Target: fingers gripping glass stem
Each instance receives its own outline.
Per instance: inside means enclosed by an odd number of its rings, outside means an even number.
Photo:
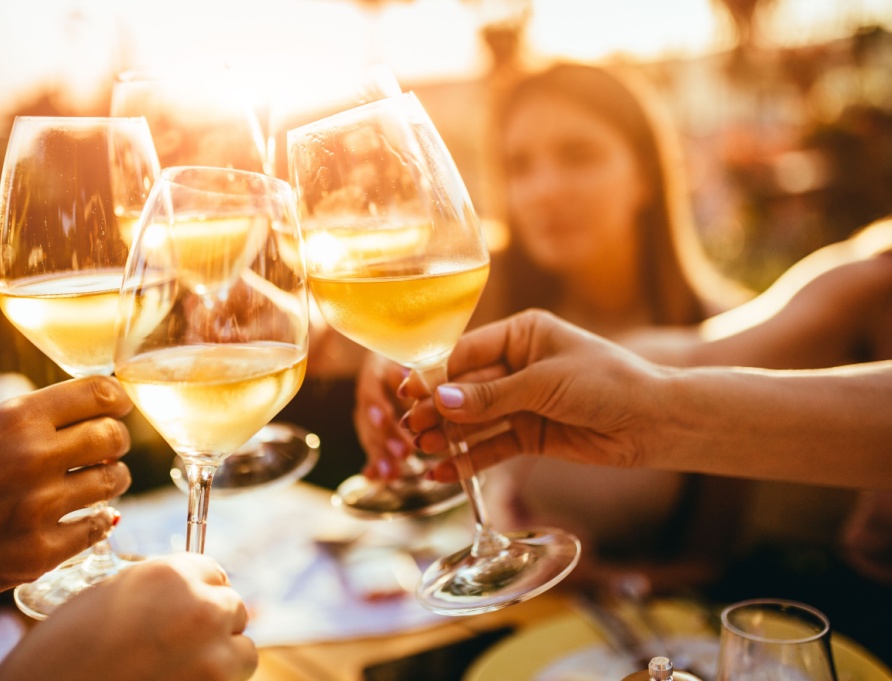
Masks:
[[[469,455],[469,445],[460,425],[453,422],[445,422],[444,426],[450,453],[459,475],[460,483],[468,498],[474,519],[476,532],[471,551],[471,556],[493,556],[506,549],[511,541],[492,527],[483,500],[480,483]],[[441,364],[419,373],[431,395],[436,387],[449,380],[445,364]]]

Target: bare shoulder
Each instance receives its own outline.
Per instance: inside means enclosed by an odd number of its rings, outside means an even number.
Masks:
[[[769,290],[786,298],[807,287],[825,289],[835,297],[844,296],[849,292],[856,293],[874,290],[878,294],[892,284],[892,219],[886,219],[869,225],[845,240],[833,243],[817,250],[793,265]]]

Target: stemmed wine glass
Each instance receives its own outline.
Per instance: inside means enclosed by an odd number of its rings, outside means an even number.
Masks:
[[[262,172],[269,171],[267,140],[254,105],[255,95],[240,75],[228,68],[211,65],[197,65],[188,67],[139,67],[126,70],[116,75],[112,86],[111,111],[112,116],[145,116],[151,130],[162,167],[198,165]],[[315,435],[287,422],[277,422],[264,427],[222,464],[216,475],[216,485],[219,491],[234,492],[287,484],[306,475],[316,463],[319,454]],[[176,456],[170,471],[171,478],[182,490],[187,488],[182,459]]]
[[[287,144],[287,131],[347,109],[391,96],[401,94],[401,87],[396,76],[388,66],[379,63],[368,65],[359,69],[329,70],[304,69],[299,73],[290,73],[289,88],[275,88],[270,97],[268,120],[268,147],[270,169],[274,176],[287,180],[289,176]]]
[[[402,461],[399,480],[371,480],[361,473],[354,474],[341,482],[332,498],[333,503],[358,517],[388,519],[431,516],[462,504],[466,499],[460,484],[445,484],[427,480],[423,477],[428,467],[416,452],[412,452]],[[359,73],[324,79],[324,84],[312,73],[304,76],[313,79],[312,98],[303,97],[299,103],[286,93],[276,93],[271,107],[270,120],[270,134],[275,166],[279,173],[284,163],[287,172],[287,131],[359,105],[401,94],[402,90],[393,72],[385,64],[375,64],[362,69]],[[316,327],[328,325],[323,314],[321,319],[315,320]],[[315,303],[311,289],[311,306]]]
[[[417,97],[411,92],[373,102],[290,131],[288,141],[292,184],[296,185],[310,287],[328,323],[354,341],[419,373],[430,390],[446,380],[446,360],[470,318],[488,277],[489,257],[478,219],[453,160]],[[465,471],[462,482],[477,525],[473,546],[432,564],[423,575],[416,594],[423,606],[442,614],[461,615],[490,611],[528,599],[557,583],[576,565],[581,547],[576,537],[554,528],[503,535],[489,524],[474,471]],[[453,424],[450,453],[466,452],[467,444],[457,426]]]
[[[717,681],[837,681],[831,646],[831,631],[829,619],[822,612],[806,604],[780,599],[754,599],[734,604],[724,609],[721,616],[722,626]]]
[[[263,174],[222,168],[190,166],[163,168],[147,199],[130,253],[121,290],[114,373],[141,412],[185,462],[189,487],[186,550],[203,553],[211,484],[217,467],[272,419],[295,396],[305,377],[308,343],[308,301],[300,235],[298,231],[292,190],[288,183]]]
[[[302,76],[307,81],[293,90],[274,92],[270,113],[270,149],[276,173],[280,177],[288,174],[287,154],[287,131],[345,110],[402,93],[399,83],[392,71],[385,64],[373,64],[355,72],[321,75],[309,71]],[[427,466],[414,452],[403,461],[400,479],[393,481],[370,480],[360,473],[350,476],[340,484],[332,498],[334,504],[359,517],[376,518],[419,517],[443,512],[464,502],[466,498],[460,485],[439,483],[423,479]],[[327,327],[325,317],[315,314],[310,318],[317,331],[317,337],[322,335],[321,327]],[[315,302],[311,292],[311,311],[316,311]]]
[[[232,168],[260,172],[267,170],[267,151],[264,133],[252,101],[254,97],[245,84],[229,68],[205,67],[136,67],[116,74],[112,86],[110,111],[112,116],[145,116],[152,133],[162,168],[171,166],[198,165]]]
[[[128,252],[127,236],[132,226],[128,217],[139,212],[160,169],[149,129],[144,118],[17,117],[13,124],[2,174],[0,286],[0,306],[11,323],[47,356],[72,376],[112,375],[116,303]],[[30,583],[17,588],[14,595],[21,610],[40,620],[74,594],[127,566],[131,560],[115,554],[107,538],[83,554]]]

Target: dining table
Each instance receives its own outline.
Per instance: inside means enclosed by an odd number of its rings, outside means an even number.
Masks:
[[[424,564],[468,543],[473,523],[465,506],[430,518],[383,521],[354,518],[332,503],[331,491],[303,481],[212,497],[205,552],[218,559],[248,607],[250,619],[247,631],[259,648],[259,665],[251,681],[618,681],[646,664],[645,655],[667,655],[710,681],[719,651],[718,605],[689,598],[655,598],[643,603],[601,603],[560,585],[534,598],[500,610],[463,617],[438,615],[424,609],[415,601],[412,586]],[[123,518],[112,537],[120,552],[151,556],[183,550],[187,497],[173,485],[121,498],[116,504]],[[839,681],[892,681],[892,671],[855,641],[835,634],[833,643]]]

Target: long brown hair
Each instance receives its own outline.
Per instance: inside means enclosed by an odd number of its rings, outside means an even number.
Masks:
[[[680,325],[695,323],[733,303],[708,302],[719,289],[715,283],[720,279],[705,258],[696,235],[684,180],[685,172],[678,142],[668,121],[648,83],[638,74],[615,67],[610,68],[577,63],[557,63],[542,71],[519,78],[496,104],[493,122],[496,139],[515,109],[531,98],[556,96],[574,103],[607,123],[621,134],[633,151],[648,189],[649,202],[640,214],[638,222],[640,252],[639,273],[652,323]],[[548,307],[558,293],[558,277],[536,267],[515,238],[498,260],[503,260],[509,282],[504,292],[508,314],[531,306]],[[504,167],[497,155],[497,167]]]

